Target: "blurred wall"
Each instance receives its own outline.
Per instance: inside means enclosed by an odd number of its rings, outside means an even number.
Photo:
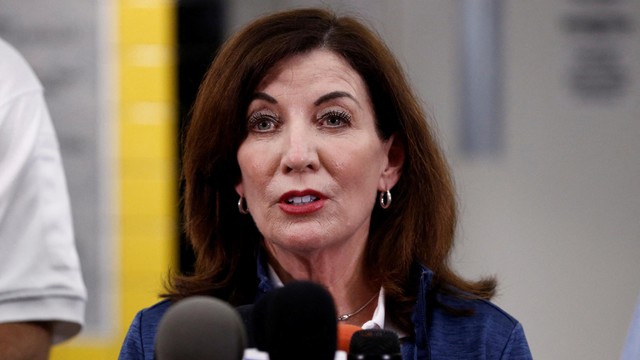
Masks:
[[[59,139],[70,191],[77,244],[88,293],[86,323],[80,336],[53,348],[51,359],[117,359],[123,338],[136,312],[156,302],[169,267],[176,263],[177,193],[176,168],[177,112],[175,68],[175,27],[174,2],[169,0],[140,1],[136,0],[63,0],[52,2],[26,0],[22,1],[0,1],[0,35],[14,44],[31,64],[43,83],[46,98]]]
[[[454,155],[452,159],[458,181],[462,206],[461,245],[458,249],[457,263],[463,272],[473,274],[495,272],[500,276],[503,291],[497,302],[522,319],[537,359],[616,359],[620,354],[640,287],[640,144],[640,1],[550,1],[522,2],[511,1],[504,5],[504,57],[505,63],[504,104],[506,144],[502,156],[493,159],[470,159]],[[571,27],[570,22],[594,20],[583,32]],[[622,21],[628,24],[617,30],[615,24],[603,24],[610,15],[611,22]],[[619,76],[621,83],[614,84]]]
[[[260,13],[292,6],[327,5],[338,10],[362,14],[383,36],[395,52],[434,118],[454,173],[458,189],[461,216],[454,264],[467,278],[495,274],[501,282],[496,302],[523,323],[535,359],[616,359],[621,352],[640,286],[640,105],[640,1],[594,1],[550,0],[501,2],[501,48],[502,108],[500,117],[503,145],[494,153],[471,153],[463,151],[461,111],[462,57],[462,1],[359,1],[240,1],[231,3],[231,31]]]

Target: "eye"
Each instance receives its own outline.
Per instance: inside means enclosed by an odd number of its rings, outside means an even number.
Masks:
[[[276,115],[274,114],[263,112],[258,112],[251,114],[247,122],[249,131],[260,132],[268,132],[272,131],[276,129],[279,121]]]
[[[331,110],[324,113],[320,116],[320,124],[329,127],[340,127],[349,125],[351,122],[351,118],[350,114],[345,111],[341,110]]]

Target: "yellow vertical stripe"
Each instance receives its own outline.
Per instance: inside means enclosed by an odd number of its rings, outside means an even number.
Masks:
[[[117,184],[117,220],[119,231],[113,241],[118,244],[112,275],[116,278],[113,297],[115,306],[113,324],[116,332],[104,338],[90,339],[82,336],[54,348],[51,355],[52,360],[69,359],[116,359],[130,322],[138,311],[157,302],[168,267],[174,266],[177,221],[176,172],[177,108],[175,77],[175,45],[174,2],[166,0],[118,0],[115,6],[115,38],[110,41],[116,54],[115,95],[117,109],[113,112],[118,144],[115,146],[118,172],[113,183]]]

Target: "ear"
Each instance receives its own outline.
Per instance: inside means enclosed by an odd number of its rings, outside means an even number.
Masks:
[[[404,144],[394,134],[388,139],[386,144],[387,162],[386,166],[382,172],[378,188],[379,191],[385,191],[394,187],[399,180],[401,175],[405,156]]]
[[[238,195],[242,197],[243,195],[244,197],[244,190],[242,181],[239,182],[239,183],[235,185],[235,189]]]

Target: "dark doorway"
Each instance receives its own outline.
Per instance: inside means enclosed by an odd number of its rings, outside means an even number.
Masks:
[[[178,163],[179,169],[178,173],[181,174],[182,145],[181,140],[185,127],[188,123],[190,111],[200,83],[218,48],[224,40],[225,18],[226,8],[224,0],[181,0],[176,3],[177,23],[177,42],[178,60],[177,69],[179,130]],[[194,255],[192,250],[185,237],[183,229],[183,221],[182,202],[181,200],[179,214],[179,268],[182,273],[189,273],[193,271]],[[179,187],[179,198],[182,199],[183,184],[180,176]]]

